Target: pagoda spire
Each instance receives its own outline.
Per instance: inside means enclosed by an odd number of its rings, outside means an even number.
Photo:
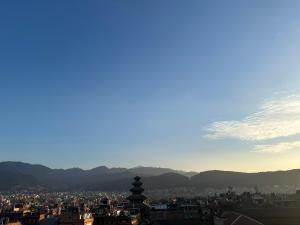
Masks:
[[[130,189],[131,195],[127,198],[130,202],[131,206],[134,208],[139,208],[143,207],[143,203],[147,198],[142,193],[144,192],[144,188],[143,190],[142,185],[143,183],[140,181],[141,177],[137,176],[135,177],[134,178],[134,182],[132,183],[133,187]]]

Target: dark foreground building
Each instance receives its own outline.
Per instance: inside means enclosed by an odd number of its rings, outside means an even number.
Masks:
[[[114,210],[107,211],[102,211],[102,213],[95,213],[94,218],[93,225],[133,225],[146,224],[150,224],[149,217],[149,212],[150,208],[144,202],[147,198],[142,193],[145,191],[142,187],[141,177],[136,176],[132,185],[134,186],[130,189],[131,195],[126,199],[130,202],[116,214]]]
[[[146,204],[144,202],[147,198],[147,197],[143,195],[144,190],[142,187],[143,183],[139,180],[141,180],[141,177],[137,176],[134,178],[134,182],[132,183],[133,187],[130,189],[131,195],[127,198],[129,201],[128,209],[132,215],[139,215],[140,219],[145,222],[149,220],[149,215],[150,207]]]

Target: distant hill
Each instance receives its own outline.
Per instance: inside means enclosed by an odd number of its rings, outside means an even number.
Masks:
[[[35,187],[39,186],[39,181],[33,176],[17,172],[13,172],[0,169],[0,191],[9,190],[15,190],[19,188],[28,188]]]
[[[154,176],[161,175],[167,173],[174,173],[183,175],[189,177],[191,177],[197,174],[197,172],[189,172],[177,170],[175,170],[167,168],[149,167],[146,167],[140,166],[134,168],[128,169],[128,171],[134,174],[137,174],[147,176]]]
[[[169,189],[179,187],[193,187],[198,189],[213,188],[225,188],[230,185],[236,187],[247,187],[252,188],[256,186],[260,187],[265,186],[283,185],[300,186],[300,170],[296,169],[295,170],[268,172],[252,173],[247,173],[227,171],[208,171],[199,173],[194,176],[195,172],[185,172],[166,168],[146,167],[137,167],[129,169],[123,168],[108,168],[104,166],[97,167],[89,170],[83,170],[79,168],[63,169],[52,169],[42,165],[35,165],[19,162],[0,162],[0,190],[9,190],[35,188],[43,188],[52,191],[87,190],[104,190],[106,191],[119,190],[127,191],[131,185],[133,176],[138,175],[142,176],[145,189],[151,190],[154,189]]]
[[[143,186],[145,190],[164,189],[166,189],[178,187],[184,187],[188,185],[189,185],[189,178],[185,176],[179,174],[173,173],[167,173],[165,174],[160,174],[162,175],[144,177],[142,178]],[[128,191],[132,186],[131,184],[133,180],[131,175],[131,177],[126,178],[118,179],[106,182],[105,183],[99,182],[93,186],[88,187],[87,190],[98,190],[100,189],[106,191]]]
[[[225,171],[210,171],[202,172],[192,177],[191,178],[191,183],[195,186],[201,188],[209,187],[214,188],[223,188],[229,185],[236,187],[246,187],[263,186],[286,185],[293,185],[300,186],[300,169],[293,169],[295,170],[279,171],[268,172],[248,173],[237,172]]]
[[[198,173],[190,172],[178,171],[166,168],[146,167],[138,167],[129,169],[123,168],[108,168],[104,166],[100,166],[89,170],[84,170],[79,168],[61,169],[51,169],[42,165],[36,165],[20,162],[0,162],[0,171],[8,171],[5,173],[0,174],[0,179],[5,179],[5,184],[2,189],[12,189],[18,186],[24,187],[40,185],[50,190],[104,190],[108,190],[113,188],[117,190],[122,189],[128,184],[131,184],[133,176],[138,175],[142,176],[144,181],[149,183],[150,187],[158,187],[163,184],[159,180],[161,175],[168,176],[164,174],[176,174],[178,179],[172,178],[173,182],[169,183],[169,186],[173,184],[177,180],[181,182],[183,178],[188,183],[188,177]],[[21,174],[25,175],[23,181]],[[10,177],[10,179],[5,178],[7,177]]]

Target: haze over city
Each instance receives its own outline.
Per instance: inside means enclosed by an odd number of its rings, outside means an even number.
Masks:
[[[149,1],[4,1],[0,3],[0,101],[0,161],[19,161],[44,165],[54,168],[66,168],[77,167],[88,169],[99,166],[132,168],[140,165],[144,166],[163,167],[187,171],[224,170],[249,172],[256,171],[285,170],[299,168],[300,146],[300,38],[300,1],[217,1]]]

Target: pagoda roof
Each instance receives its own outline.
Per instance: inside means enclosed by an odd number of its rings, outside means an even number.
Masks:
[[[130,192],[137,192],[141,193],[145,190],[141,187],[134,187],[130,189]]]
[[[135,181],[131,184],[134,186],[141,186],[143,183],[140,181]]]
[[[136,176],[135,175],[134,180],[138,181],[142,178],[140,176]]]
[[[131,196],[127,197],[128,200],[133,201],[143,201],[148,198],[145,197],[147,196],[145,196],[141,194],[135,195],[136,194],[132,195],[129,195]]]

